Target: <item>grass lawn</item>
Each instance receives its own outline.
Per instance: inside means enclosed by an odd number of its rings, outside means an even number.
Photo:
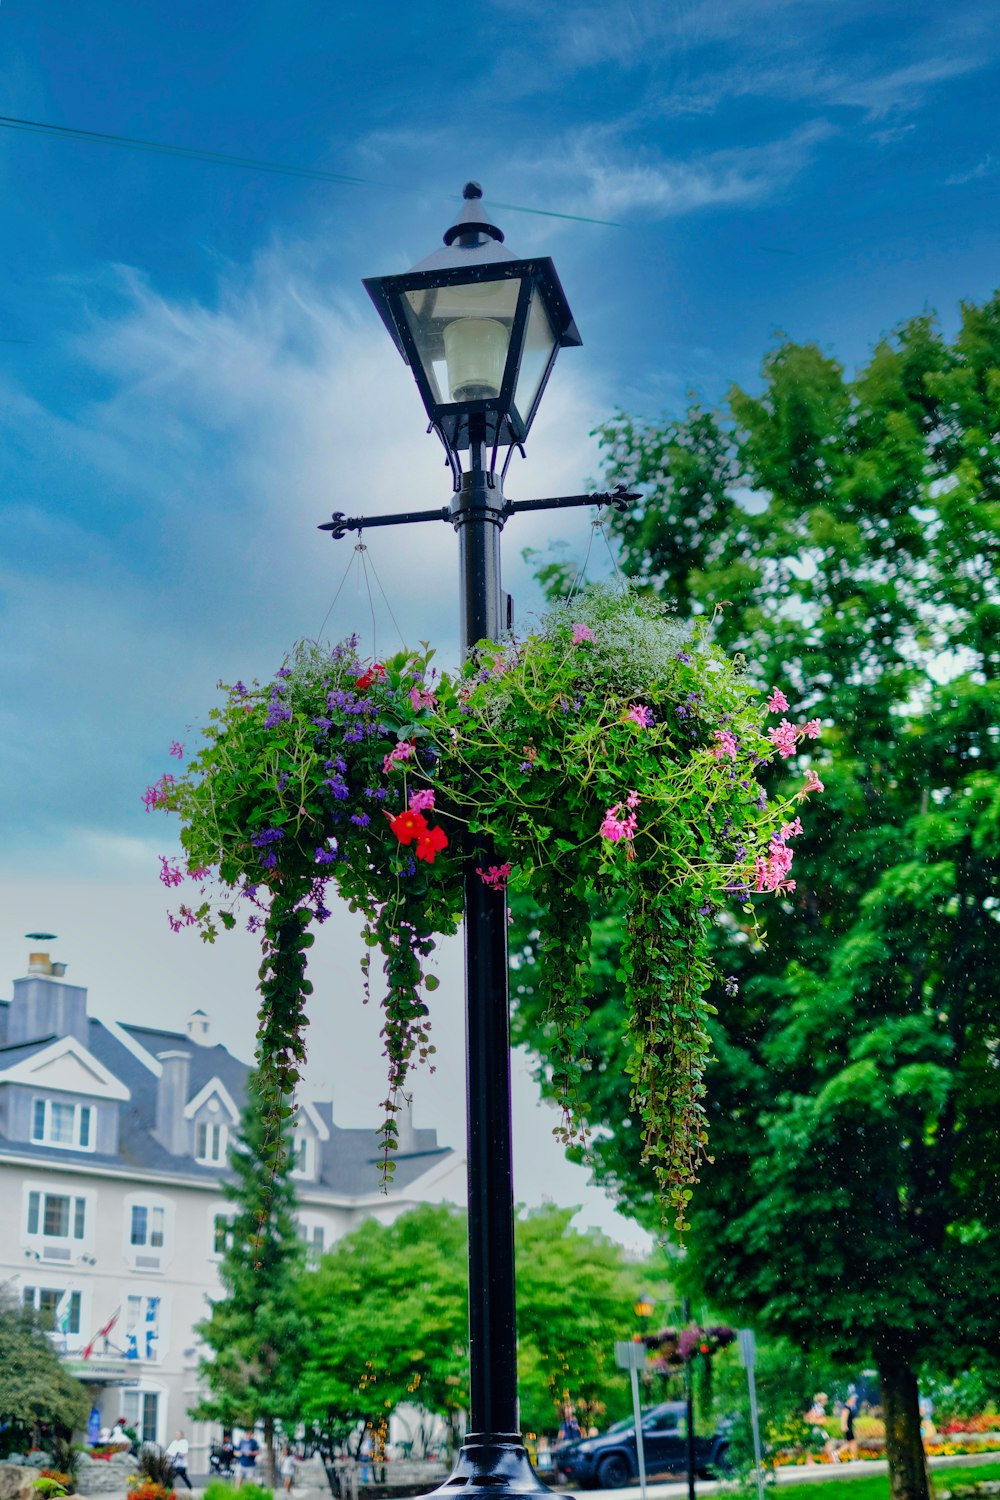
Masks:
[[[885,1500],[888,1493],[888,1477],[867,1475],[852,1479],[847,1477],[799,1485],[783,1484],[771,1492],[778,1500]],[[939,1492],[961,1484],[968,1484],[989,1480],[1000,1480],[1000,1462],[966,1467],[949,1467],[930,1470],[935,1489]]]

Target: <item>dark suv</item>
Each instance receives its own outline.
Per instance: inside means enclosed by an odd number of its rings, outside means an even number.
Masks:
[[[615,1424],[599,1437],[581,1439],[558,1447],[552,1453],[553,1466],[569,1484],[587,1488],[619,1488],[639,1481],[634,1419],[629,1418]],[[687,1470],[686,1410],[684,1402],[665,1402],[642,1413],[642,1428],[646,1474],[650,1479]],[[724,1433],[718,1432],[709,1438],[695,1437],[695,1460],[698,1477],[705,1478],[727,1470],[728,1441]]]

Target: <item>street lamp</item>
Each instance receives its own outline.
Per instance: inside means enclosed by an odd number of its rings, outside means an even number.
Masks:
[[[438,509],[364,518],[337,513],[322,527],[338,538],[369,527],[445,520],[459,535],[462,648],[467,653],[479,640],[496,640],[511,621],[510,601],[500,587],[500,535],[507,518],[519,511],[608,504],[624,511],[637,497],[620,486],[612,493],[512,502],[503,495],[503,478],[511,456],[526,438],[559,349],[582,342],[550,258],[519,260],[503,245],[503,236],[483,208],[481,187],[468,183],[459,220],[444,234],[444,246],[407,273],[366,279],[364,283],[404,360],[410,365],[434,431],[444,444],[454,483],[451,503]],[[436,1494],[499,1496],[547,1491],[532,1470],[519,1430],[517,1395],[507,924],[506,892],[486,886],[475,871],[496,862],[483,839],[470,837],[465,844],[464,902],[469,1251],[470,1429],[452,1475]],[[497,454],[504,444],[510,449],[498,474]]]
[[[481,441],[493,448],[524,443],[559,349],[582,342],[551,258],[519,259],[503,245],[504,236],[483,209],[481,186],[470,181],[463,190],[465,205],[456,223],[445,232],[444,245],[407,273],[363,280],[404,361],[411,367],[433,429],[439,434],[450,459]]]

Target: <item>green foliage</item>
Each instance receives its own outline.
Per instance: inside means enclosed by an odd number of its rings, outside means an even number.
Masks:
[[[301,1380],[301,1416],[322,1423],[330,1419],[380,1421],[400,1402],[415,1402],[454,1420],[468,1405],[467,1254],[465,1214],[448,1207],[422,1206],[385,1225],[370,1220],[342,1240],[301,1283],[302,1308],[309,1329]],[[626,1262],[620,1247],[596,1234],[582,1234],[570,1228],[571,1211],[547,1207],[520,1217],[515,1227],[517,1258],[519,1396],[524,1429],[555,1431],[560,1403],[570,1398],[583,1410],[622,1416],[628,1402],[626,1380],[613,1364],[612,1345],[629,1328],[642,1270]]]
[[[328,653],[302,645],[268,688],[235,686],[207,732],[208,744],[181,779],[164,779],[148,797],[181,814],[189,874],[201,883],[216,866],[225,904],[183,905],[179,919],[200,925],[205,936],[236,922],[234,903],[271,891],[264,918],[249,917],[263,933],[259,1051],[269,1126],[260,1149],[274,1162],[281,1152],[280,1123],[304,1053],[307,951],[328,881],[365,917],[369,944],[383,952],[389,1092],[383,1129],[387,1173],[397,1133],[395,1114],[411,1061],[431,1053],[425,995],[436,983],[423,969],[438,934],[454,932],[463,902],[457,845],[489,886],[530,890],[535,898],[546,1018],[552,1027],[554,1080],[565,1110],[563,1134],[574,1137],[585,1002],[581,963],[590,939],[589,898],[623,901],[627,938],[621,957],[629,1047],[625,1064],[652,1174],[680,1225],[705,1147],[703,1070],[707,1044],[710,917],[754,889],[779,889],[790,801],[769,805],[755,774],[776,750],[764,730],[765,712],[742,669],[654,602],[626,592],[598,590],[549,615],[528,639],[481,645],[456,679],[434,676],[430,652],[402,654],[362,671],[351,641]],[[164,865],[167,882],[182,883],[183,873]]]
[[[918,318],[881,343],[855,379],[814,346],[783,345],[766,358],[760,392],[732,391],[727,410],[644,425],[619,416],[602,432],[611,480],[642,487],[645,502],[619,525],[626,568],[644,584],[715,621],[722,646],[745,653],[757,684],[781,683],[795,710],[827,724],[819,770],[826,787],[795,865],[796,890],[771,914],[766,952],[756,955],[736,923],[715,924],[716,963],[741,979],[738,995],[716,995],[710,1115],[715,1162],[693,1204],[688,1272],[727,1313],[856,1362],[873,1359],[901,1414],[887,1436],[894,1496],[923,1494],[912,1368],[927,1358],[955,1370],[995,1346],[997,1262],[1000,1080],[994,964],[1000,908],[998,664],[1000,660],[1000,299],[964,308],[957,338],[946,344],[929,316]],[[619,1001],[611,992],[587,1028],[611,1049],[605,1074],[582,1078],[587,1116],[614,1134],[593,1144],[595,1169],[647,1218],[651,1176],[627,1147],[635,1132],[614,1021]],[[543,1036],[541,1009],[528,981],[521,1030]]]
[[[69,1493],[63,1483],[53,1477],[41,1476],[32,1482],[32,1488],[39,1497],[39,1500],[58,1500]]]
[[[203,1500],[231,1500],[234,1492],[232,1483],[213,1477],[206,1486],[203,1492]],[[273,1490],[251,1481],[242,1481],[239,1487],[240,1494],[247,1500],[273,1500]]]
[[[294,1221],[295,1194],[289,1175],[291,1160],[287,1147],[274,1162],[261,1149],[269,1129],[261,1099],[259,1078],[251,1076],[239,1137],[229,1157],[235,1181],[224,1183],[222,1191],[233,1207],[230,1234],[218,1271],[224,1292],[196,1331],[212,1352],[199,1366],[199,1373],[210,1393],[196,1408],[199,1418],[251,1427],[263,1420],[270,1450],[275,1420],[298,1420],[297,1380],[304,1334],[297,1285],[302,1267],[302,1252]]]
[[[0,1290],[0,1423],[26,1436],[45,1426],[65,1434],[85,1425],[90,1404],[85,1387],[65,1370],[50,1340],[31,1312],[18,1306],[5,1288]]]

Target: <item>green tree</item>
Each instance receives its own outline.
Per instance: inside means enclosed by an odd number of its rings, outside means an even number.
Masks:
[[[200,1362],[199,1373],[211,1393],[198,1404],[195,1416],[248,1427],[263,1423],[268,1465],[274,1482],[274,1445],[276,1422],[299,1420],[297,1381],[303,1347],[304,1329],[297,1288],[304,1256],[296,1233],[294,1188],[290,1178],[292,1159],[287,1135],[276,1143],[271,1137],[256,1073],[251,1077],[238,1137],[229,1156],[233,1180],[223,1183],[223,1193],[234,1208],[218,1273],[225,1292],[196,1331],[212,1353]]]
[[[64,1437],[85,1426],[90,1405],[85,1387],[69,1374],[34,1314],[18,1306],[6,1288],[0,1288],[0,1424],[4,1429],[4,1436],[25,1444],[38,1437],[40,1429],[49,1429]]]
[[[467,1253],[465,1217],[453,1208],[424,1205],[387,1224],[371,1219],[336,1243],[317,1268],[301,1280],[301,1304],[309,1331],[301,1379],[302,1416],[323,1424],[331,1415],[344,1420],[365,1420],[378,1429],[397,1405],[408,1401],[454,1420],[468,1406]]]
[[[723,967],[740,980],[738,993],[716,995],[715,1063],[709,1074],[713,1156],[693,1201],[688,1273],[718,1307],[774,1333],[879,1368],[894,1500],[923,1500],[930,1490],[919,1435],[916,1370],[925,1359],[952,1370],[995,1347],[1000,1250],[998,1014],[993,960],[1000,907],[1000,744],[997,667],[1000,650],[1000,297],[965,307],[953,342],[923,315],[882,341],[854,379],[814,345],[782,344],[765,359],[760,393],[732,390],[727,408],[644,425],[620,414],[603,431],[609,479],[641,485],[645,500],[619,527],[625,570],[690,613],[715,614],[721,644],[744,652],[761,685],[783,688],[795,719],[821,718],[825,731],[812,759],[827,790],[808,804],[788,899],[758,898],[768,942],[760,953],[739,910],[718,932]],[[634,1134],[617,1033],[613,984],[598,988],[589,1022],[593,1065],[582,1082],[591,1121],[610,1128],[591,1148],[596,1172],[647,1223],[654,1208],[650,1175],[629,1143]],[[546,1042],[527,970],[521,969],[519,1028]]]
[[[301,1380],[302,1416],[322,1423],[334,1417],[381,1425],[396,1406],[409,1401],[454,1420],[468,1407],[467,1243],[465,1213],[450,1207],[422,1206],[387,1225],[371,1220],[336,1244],[315,1272],[302,1279],[301,1298],[309,1333]],[[633,1303],[650,1270],[627,1261],[622,1248],[599,1234],[578,1232],[569,1225],[574,1211],[548,1206],[521,1216],[516,1224],[520,1404],[525,1430],[555,1430],[560,1404],[570,1399],[584,1411],[622,1415],[628,1404],[626,1380],[613,1364],[612,1345],[634,1328]]]

